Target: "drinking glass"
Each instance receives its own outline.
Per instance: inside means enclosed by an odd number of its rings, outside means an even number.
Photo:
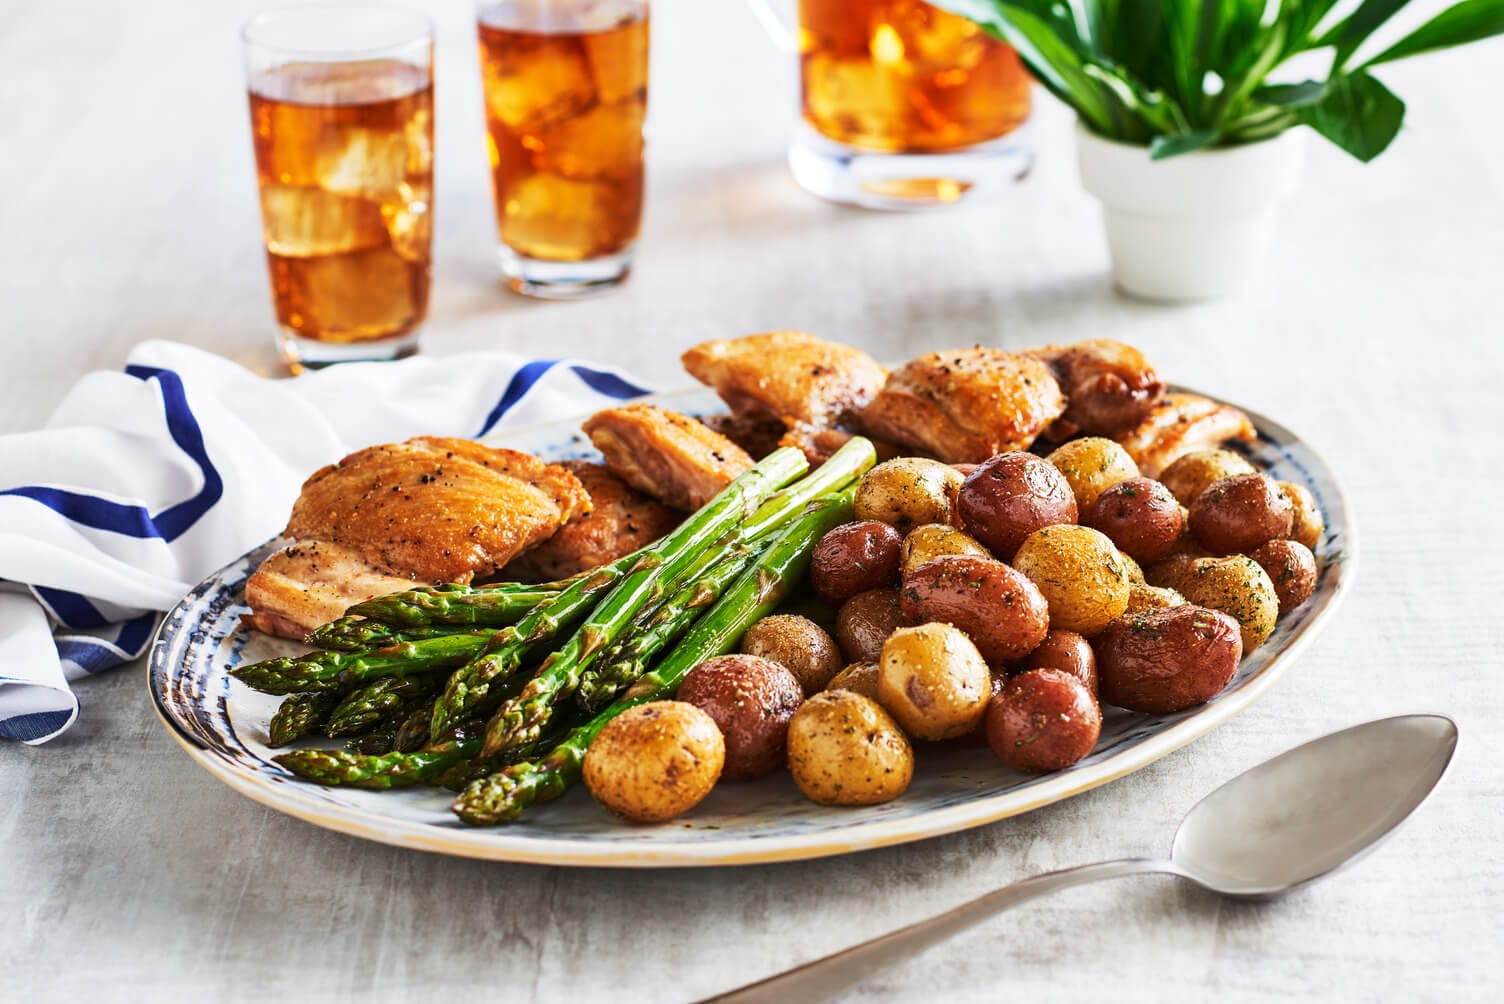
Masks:
[[[797,30],[791,30],[773,0],[752,0],[754,9],[775,39],[799,54],[802,120],[787,154],[792,175],[807,190],[832,201],[879,209],[911,209],[956,202],[977,189],[1019,179],[1032,167],[1032,151],[1021,129],[1031,108],[1031,80],[1014,51],[970,21],[919,0],[797,0]]]
[[[430,278],[433,136],[432,22],[421,14],[386,7],[316,6],[270,11],[250,19],[242,32],[265,245],[282,356],[293,372],[341,361],[397,358],[417,351],[417,329],[426,315]]]
[[[482,0],[478,5],[478,32],[501,268],[510,288],[529,295],[561,299],[601,290],[622,281],[630,271],[642,213],[644,181],[643,125],[646,112],[649,54],[649,13],[647,0]]]

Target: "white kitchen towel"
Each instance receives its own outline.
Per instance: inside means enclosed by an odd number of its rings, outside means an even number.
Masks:
[[[344,365],[294,379],[267,379],[213,354],[179,344],[152,340],[133,349],[124,372],[89,373],[73,388],[43,430],[0,437],[0,737],[36,744],[52,739],[71,725],[80,707],[68,681],[120,665],[144,653],[160,618],[195,582],[281,531],[304,479],[313,471],[361,447],[426,434],[471,437],[582,413],[648,392],[614,370],[568,360],[531,360],[500,352]]]

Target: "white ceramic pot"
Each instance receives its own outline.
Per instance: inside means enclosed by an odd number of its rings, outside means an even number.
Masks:
[[[1104,139],[1077,125],[1078,162],[1083,186],[1103,203],[1105,226],[1116,284],[1127,294],[1154,300],[1183,301],[1220,297],[1239,291],[1258,273],[1273,237],[1279,204],[1295,186],[1303,159],[1303,130],[1290,130],[1273,139],[1249,145],[1191,153],[1157,161],[1150,160],[1147,148]]]

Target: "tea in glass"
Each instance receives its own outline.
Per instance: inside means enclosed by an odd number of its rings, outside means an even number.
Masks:
[[[311,8],[264,15],[247,24],[250,105],[265,245],[282,352],[293,370],[345,360],[392,358],[416,351],[416,330],[426,314],[429,291],[433,170],[433,93],[428,20],[388,9]],[[392,38],[390,55],[368,43]]]
[[[647,3],[636,0],[502,0],[480,6],[478,32],[488,131],[488,147],[503,272],[514,290],[543,297],[568,297],[613,285],[628,275],[641,218],[644,186],[644,124],[647,96],[649,23]]]
[[[797,180],[824,197],[879,208],[902,208],[958,200],[977,182],[999,174],[1016,177],[1032,163],[1026,146],[1009,137],[1029,118],[1031,80],[1014,51],[972,22],[918,0],[799,0],[799,45],[803,129],[789,158]]]

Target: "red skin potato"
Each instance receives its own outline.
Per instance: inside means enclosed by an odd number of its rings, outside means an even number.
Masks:
[[[903,536],[891,526],[874,520],[861,520],[835,527],[820,539],[811,557],[810,578],[816,593],[828,603],[838,604],[858,593],[896,584],[899,579]]]
[[[1061,629],[1051,629],[1044,640],[1023,662],[1018,669],[1019,673],[1040,669],[1052,669],[1064,671],[1082,681],[1095,698],[1098,692],[1097,666],[1095,654],[1088,640],[1081,634]]]
[[[1095,639],[1100,700],[1134,711],[1164,714],[1203,704],[1222,690],[1235,674],[1242,655],[1241,631],[1237,621],[1225,613],[1189,605],[1149,610],[1120,617]]]
[[[1048,603],[1037,587],[1026,576],[1000,561],[969,555],[946,555],[922,564],[907,576],[900,591],[901,611],[909,622],[917,624],[934,621],[951,624],[968,635],[989,665],[997,666],[1027,656],[1044,640],[1048,630]]]
[[[1118,548],[1145,566],[1160,561],[1172,551],[1184,531],[1185,519],[1178,501],[1162,483],[1146,478],[1134,478],[1112,485],[1099,496],[1087,519],[1087,524],[1108,536]]]
[[[743,780],[765,776],[783,766],[786,756],[786,742],[789,722],[805,697],[799,682],[787,668],[769,660],[747,655],[726,655],[709,659],[692,669],[681,683],[674,699],[700,707],[713,719],[725,738],[725,761],[721,776],[726,780]]]
[[[992,698],[984,720],[989,745],[1003,763],[1016,769],[1036,773],[1059,770],[1070,766],[1090,753],[1099,738],[1101,725],[1100,708],[1084,684],[1067,672],[1052,669],[1029,670],[1009,679],[1001,692]]]
[[[979,465],[964,481],[957,495],[957,515],[964,529],[987,547],[999,559],[1009,562],[1030,533],[1047,526],[1078,521],[1076,496],[1062,473],[1047,461],[1030,453],[1011,452],[997,455]]]

